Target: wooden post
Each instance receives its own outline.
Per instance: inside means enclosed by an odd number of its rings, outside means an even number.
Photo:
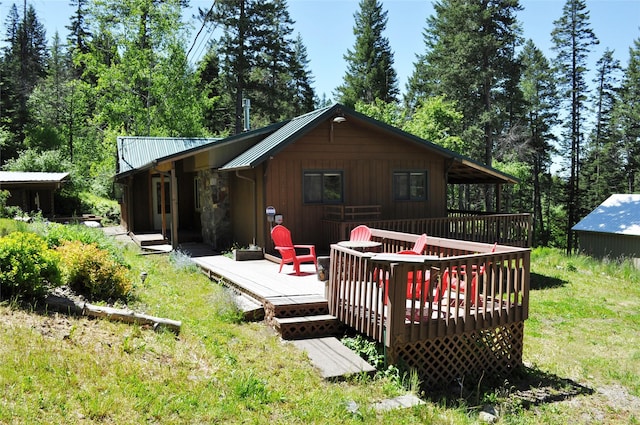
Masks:
[[[171,202],[172,220],[171,233],[172,247],[175,251],[178,247],[178,189],[175,165],[175,161],[172,162],[170,186],[171,190]]]

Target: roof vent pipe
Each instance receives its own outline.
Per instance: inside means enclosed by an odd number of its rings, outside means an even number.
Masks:
[[[246,98],[248,99],[243,99],[244,122],[244,131],[249,131],[250,129],[250,99]]]

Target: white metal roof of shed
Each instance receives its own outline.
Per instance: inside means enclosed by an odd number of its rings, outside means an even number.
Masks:
[[[613,194],[571,229],[575,231],[582,231],[640,236],[640,194]]]
[[[49,172],[22,172],[0,171],[0,183],[59,183],[65,179],[70,174],[66,172],[57,173]]]

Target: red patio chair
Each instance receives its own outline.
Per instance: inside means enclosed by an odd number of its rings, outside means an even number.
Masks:
[[[400,254],[409,254],[422,255],[425,249],[427,242],[427,235],[423,233],[416,241],[411,249],[407,250],[403,250],[396,253]]]
[[[415,287],[415,295],[414,292],[414,273],[411,271],[407,272],[407,277],[406,296],[407,300],[419,300],[422,296],[422,287],[424,286],[427,291],[424,295],[423,303],[428,301],[427,295],[430,288],[430,271],[425,271],[423,277],[423,271],[417,269],[415,279],[416,282]],[[380,286],[384,281],[385,289],[385,296],[384,305],[388,304],[388,282],[389,278],[387,273],[381,271],[379,272]],[[412,250],[399,251],[400,254],[411,255],[418,255]],[[378,273],[376,268],[373,273]]]
[[[364,225],[359,225],[352,230],[350,234],[350,241],[367,241],[371,240],[372,235],[371,230],[368,226]]]
[[[271,231],[271,236],[274,242],[275,248],[280,253],[281,257],[279,272],[281,271],[284,264],[293,264],[294,270],[296,275],[300,275],[300,264],[302,263],[313,262],[317,273],[317,262],[315,249],[315,245],[293,245],[290,231],[285,227],[281,225],[276,225]],[[305,254],[299,254],[295,249],[300,249],[309,251]]]
[[[464,294],[466,289],[466,281],[467,277],[466,268],[464,265],[460,267],[460,272],[456,267],[452,267],[451,272],[447,268],[442,275],[442,286],[440,296],[444,297],[448,287],[450,286],[453,293],[459,287],[458,294]],[[486,266],[483,264],[478,267],[474,265],[472,267],[471,290],[471,295],[472,305],[474,304],[477,296],[477,288],[478,276],[482,276],[485,272]],[[493,246],[490,252],[495,252],[497,245],[497,241]],[[482,302],[480,299],[479,301],[480,305]]]

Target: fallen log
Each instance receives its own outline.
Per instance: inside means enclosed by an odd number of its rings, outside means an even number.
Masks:
[[[146,325],[151,325],[155,331],[163,329],[179,334],[182,322],[169,319],[142,314],[129,310],[91,304],[86,302],[79,301],[75,301],[69,298],[50,294],[45,299],[46,306],[57,311],[82,315],[84,316],[105,318],[109,320]]]

